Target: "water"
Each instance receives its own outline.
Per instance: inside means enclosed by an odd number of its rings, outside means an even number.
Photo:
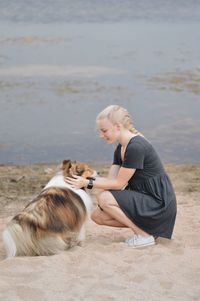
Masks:
[[[55,23],[70,23],[97,22],[101,23],[106,22],[116,22],[141,20],[166,21],[178,21],[183,20],[196,21],[200,21],[200,2],[197,0],[151,0],[153,1],[143,0],[138,1],[136,0],[84,0],[56,0],[58,1],[49,0],[43,1],[11,0],[0,1],[0,20],[12,22],[15,24],[20,22],[37,24],[38,23],[46,23],[50,24]]]
[[[133,115],[135,126],[146,135],[156,148],[164,162],[200,162],[200,120],[199,116],[200,102],[200,33],[199,29],[200,19],[200,1],[118,1],[45,1],[45,5],[36,1],[21,1],[0,1],[0,163],[26,163],[56,161],[69,158],[90,161],[111,160],[114,146],[109,146],[99,139],[95,126],[95,118],[99,111],[108,105],[115,103],[126,107]]]

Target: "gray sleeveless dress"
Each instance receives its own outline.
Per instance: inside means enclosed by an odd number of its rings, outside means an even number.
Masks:
[[[176,217],[176,197],[172,185],[168,176],[165,171],[163,166],[155,150],[150,143],[144,137],[138,136],[134,136],[129,142],[126,148],[123,162],[121,158],[121,145],[119,144],[115,150],[113,164],[121,166],[125,168],[134,168],[136,170],[133,176],[130,180],[125,190],[110,190],[110,191],[123,211],[135,224],[148,233],[155,236],[158,236],[170,239],[173,231]]]

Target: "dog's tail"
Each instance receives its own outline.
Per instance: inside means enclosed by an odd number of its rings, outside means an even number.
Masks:
[[[77,238],[75,233],[68,233],[68,237],[63,238],[57,235],[53,234],[46,235],[39,239],[35,237],[34,232],[33,234],[29,227],[23,228],[17,223],[13,221],[11,221],[3,233],[3,241],[5,246],[7,257],[22,256],[34,256],[51,255],[59,253],[77,244]]]

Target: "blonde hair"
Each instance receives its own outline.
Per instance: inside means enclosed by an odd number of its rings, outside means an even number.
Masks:
[[[124,108],[120,106],[116,105],[111,105],[107,107],[97,115],[96,121],[98,122],[101,119],[107,118],[112,124],[119,123],[120,123],[127,129],[131,132],[135,134],[140,134],[134,127],[132,119],[128,111]]]

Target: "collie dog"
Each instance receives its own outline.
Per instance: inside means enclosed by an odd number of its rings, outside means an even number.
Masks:
[[[85,239],[85,234],[84,225],[86,218],[90,213],[92,203],[90,198],[84,189],[73,189],[64,181],[64,177],[73,175],[73,174],[85,177],[94,176],[95,172],[87,164],[78,161],[64,160],[61,165],[61,169],[47,184],[39,195],[35,198],[18,214],[9,222],[3,233],[3,239],[6,249],[7,257],[22,256],[50,255],[58,253],[71,247],[78,244]]]

